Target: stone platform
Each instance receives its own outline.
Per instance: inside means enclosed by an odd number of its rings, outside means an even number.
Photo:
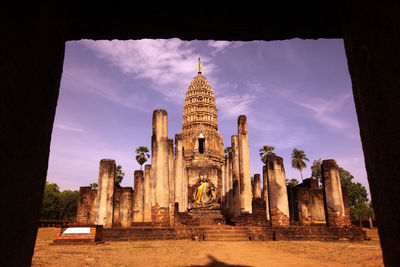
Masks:
[[[184,239],[188,240],[211,241],[263,241],[286,240],[305,240],[328,241],[363,241],[366,237],[366,233],[361,227],[350,227],[340,228],[336,227],[298,226],[279,227],[249,226],[209,225],[205,226],[183,226],[171,228],[163,227],[158,228],[148,227],[113,228],[103,229],[103,241],[112,241],[159,240]]]

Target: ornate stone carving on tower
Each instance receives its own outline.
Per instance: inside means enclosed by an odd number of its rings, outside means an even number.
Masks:
[[[217,111],[214,93],[206,78],[201,74],[205,67],[201,64],[199,55],[199,62],[196,68],[198,73],[189,86],[186,93],[183,116],[182,130],[180,132],[186,165],[187,172],[189,204],[193,207],[200,205],[203,206],[213,204],[214,206],[221,195],[221,169],[224,162],[224,146],[222,136],[218,130],[217,115]],[[207,194],[207,198],[198,196],[201,192]],[[201,201],[207,199],[207,204]]]

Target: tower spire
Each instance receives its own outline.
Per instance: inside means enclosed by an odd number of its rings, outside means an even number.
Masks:
[[[200,54],[198,54],[198,64],[199,65],[195,66],[195,68],[198,72],[198,74],[201,74],[202,72],[205,68],[205,66],[201,63],[200,58]]]

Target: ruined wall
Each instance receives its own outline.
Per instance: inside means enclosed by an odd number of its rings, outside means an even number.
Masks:
[[[119,225],[122,227],[130,227],[132,223],[133,219],[133,191],[131,187],[122,187],[124,188],[120,188],[119,207]]]
[[[318,180],[310,178],[308,179],[304,179],[303,183],[300,184],[292,188],[293,194],[292,203],[294,211],[294,220],[298,222],[299,225],[306,225],[325,224],[324,196],[322,188],[318,188]]]
[[[97,189],[91,189],[91,187],[80,187],[79,194],[78,202],[77,215],[77,223],[80,224],[94,224],[94,223],[96,212],[96,211]]]
[[[120,187],[116,187],[114,190],[113,209],[113,227],[119,227],[121,226],[120,219],[120,200],[121,194],[122,192]]]

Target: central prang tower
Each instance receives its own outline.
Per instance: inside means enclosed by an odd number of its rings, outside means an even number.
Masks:
[[[220,199],[221,189],[221,168],[224,162],[224,146],[222,136],[218,130],[217,115],[217,111],[214,93],[207,79],[201,74],[205,67],[201,64],[199,55],[199,61],[196,67],[198,73],[189,86],[186,93],[183,116],[182,130],[180,132],[183,147],[187,173],[189,196],[189,203],[193,195],[194,191],[202,182],[206,182],[215,188],[215,195],[216,199]]]

